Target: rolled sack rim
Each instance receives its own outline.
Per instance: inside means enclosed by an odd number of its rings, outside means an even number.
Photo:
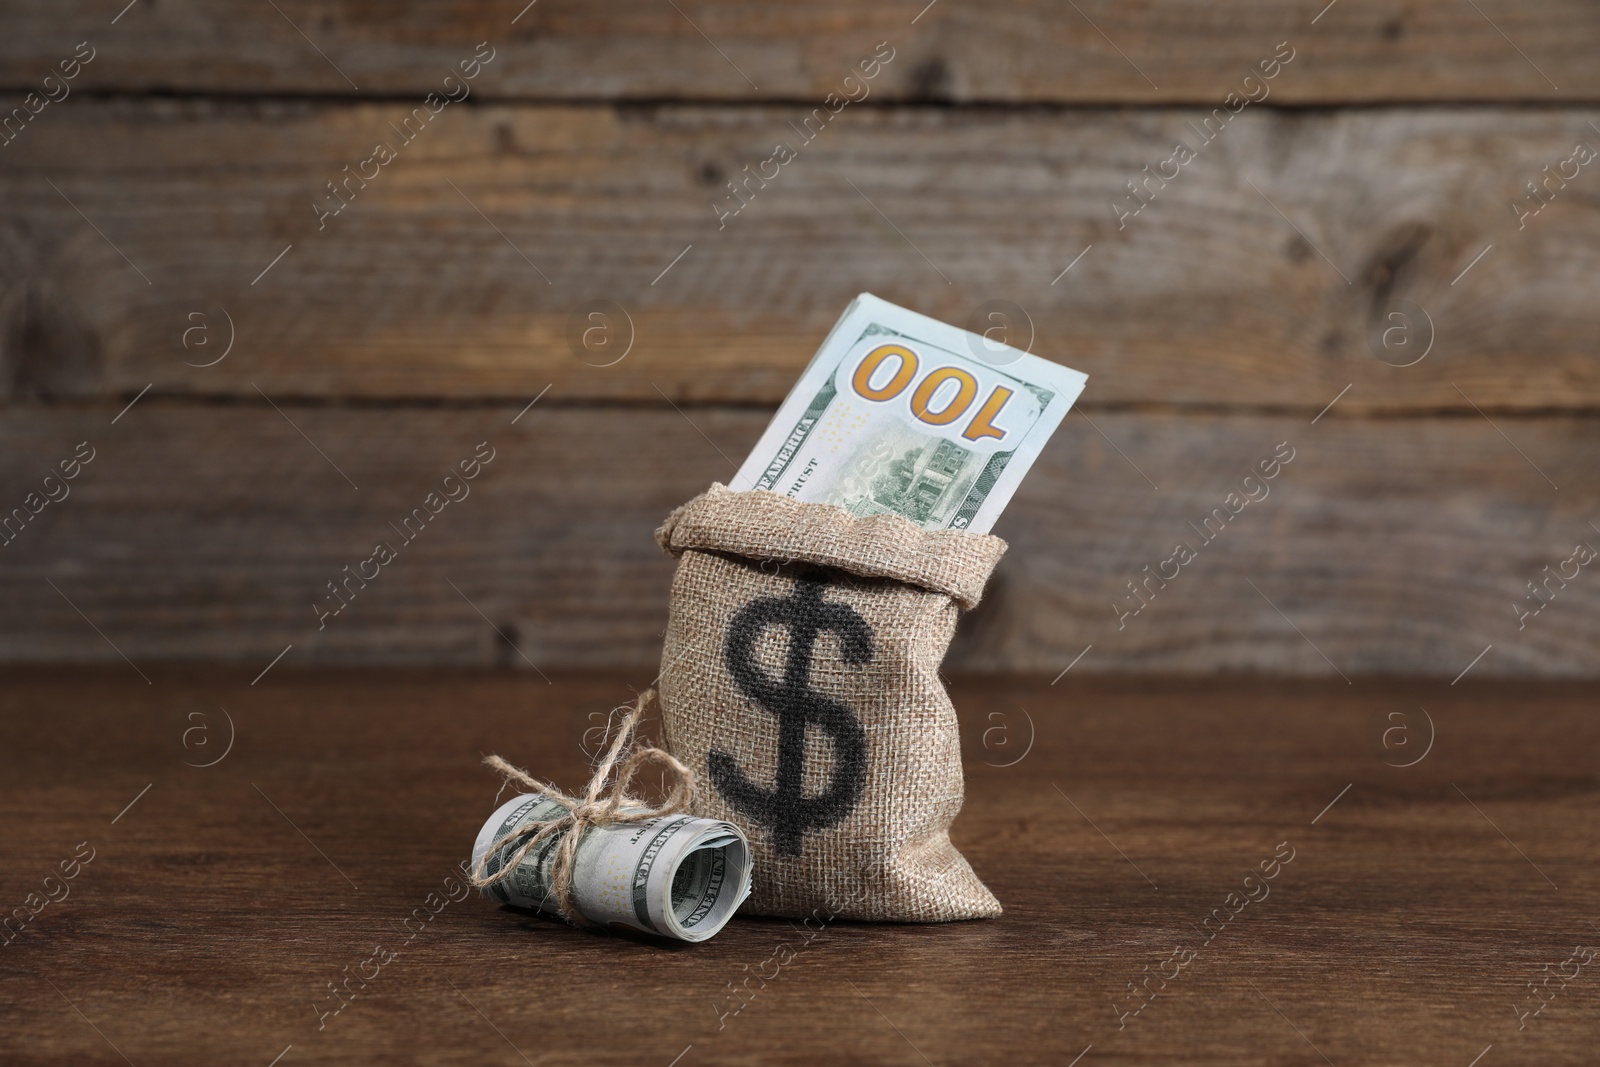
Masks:
[[[768,490],[733,491],[720,482],[671,513],[654,535],[664,551],[675,557],[692,550],[724,553],[762,561],[801,562],[839,569],[865,578],[886,578],[947,595],[968,611],[980,602],[985,584],[1009,545],[994,535],[962,530],[924,530],[903,516],[891,514],[860,517],[835,504],[801,502]]]

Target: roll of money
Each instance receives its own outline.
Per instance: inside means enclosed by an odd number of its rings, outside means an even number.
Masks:
[[[741,829],[727,822],[678,814],[643,821],[587,827],[577,846],[572,875],[573,900],[582,917],[606,929],[620,928],[683,941],[700,942],[718,933],[750,893],[752,868],[750,844]],[[560,818],[569,808],[540,794],[522,794],[501,805],[479,831],[472,854],[473,869],[495,876],[518,848],[520,843],[504,845],[492,856],[487,855],[493,843],[526,824]],[[507,878],[479,890],[489,900],[560,916],[551,886],[558,834],[528,853]]]

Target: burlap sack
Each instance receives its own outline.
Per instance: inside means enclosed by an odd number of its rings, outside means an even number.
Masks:
[[[937,672],[962,609],[972,608],[1007,545],[997,537],[960,531],[926,532],[897,515],[860,518],[832,505],[801,503],[767,491],[733,492],[719,484],[671,514],[655,536],[677,558],[659,686],[666,746],[700,777],[692,814],[731,821],[747,830],[755,853],[755,885],[744,912],[799,917],[820,908],[851,919],[942,921],[999,915],[1001,906],[950,842],[947,829],[962,805],[963,783],[956,715]]]

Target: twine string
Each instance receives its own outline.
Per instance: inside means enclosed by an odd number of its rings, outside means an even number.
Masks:
[[[604,757],[597,766],[582,796],[572,796],[494,754],[485,758],[483,762],[510,783],[564,806],[568,811],[554,818],[524,821],[492,842],[469,876],[473,886],[487,888],[508,879],[524,859],[547,841],[557,839],[548,898],[553,900],[562,917],[575,925],[592,925],[577,907],[573,890],[573,872],[578,845],[588,828],[642,822],[687,810],[696,782],[692,770],[665,751],[653,746],[636,749],[624,759],[649,703],[657,696],[651,688],[640,695],[614,735]],[[671,780],[669,793],[659,805],[651,805],[627,792],[637,774],[649,764],[659,764]],[[510,846],[516,847],[493,874],[487,872],[488,862]]]

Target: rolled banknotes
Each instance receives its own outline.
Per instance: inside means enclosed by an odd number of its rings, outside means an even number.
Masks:
[[[587,827],[577,847],[572,876],[573,903],[584,918],[605,929],[619,928],[691,942],[704,941],[719,932],[750,893],[752,867],[750,845],[742,830],[727,822],[675,814],[644,821]],[[479,831],[472,854],[473,869],[495,876],[518,847],[518,843],[506,844],[492,856],[487,855],[493,843],[526,824],[558,818],[570,809],[539,794],[522,794],[501,805]],[[509,876],[480,890],[487,899],[556,916],[560,914],[551,890],[555,853],[560,837],[555,835],[527,854]]]

